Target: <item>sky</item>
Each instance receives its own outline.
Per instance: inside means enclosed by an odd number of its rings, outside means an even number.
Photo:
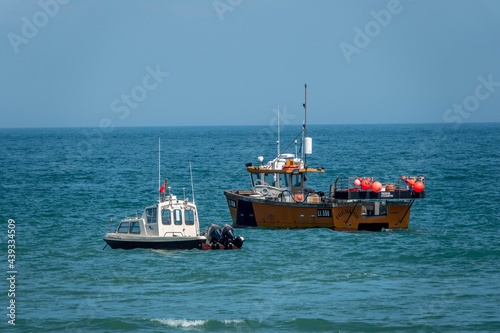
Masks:
[[[282,123],[301,124],[303,120],[304,84],[308,84],[307,97],[307,124],[451,123],[500,121],[500,1],[496,0],[230,0],[85,0],[0,0],[0,128],[39,127],[178,126],[233,125],[267,125],[275,121],[278,104]]]

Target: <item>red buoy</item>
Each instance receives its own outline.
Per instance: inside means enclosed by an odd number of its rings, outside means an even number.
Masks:
[[[400,178],[403,180],[407,179],[406,178],[404,175]]]
[[[361,188],[364,190],[368,190],[370,189],[372,185],[370,181],[366,179],[361,182]]]
[[[377,181],[372,184],[371,188],[373,192],[378,193],[382,190],[382,184],[379,182]]]
[[[361,181],[358,179],[357,178],[354,182],[355,187],[356,186],[360,186],[361,185]]]
[[[414,188],[415,192],[419,193],[419,192],[423,191],[425,187],[423,183],[419,181],[414,184]]]
[[[408,183],[410,186],[414,186],[416,182],[415,181],[414,179],[410,179]]]
[[[303,198],[302,194],[298,194],[296,197],[298,201],[302,201],[303,199]]]

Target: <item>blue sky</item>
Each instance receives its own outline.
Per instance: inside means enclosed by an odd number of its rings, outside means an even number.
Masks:
[[[65,0],[1,0],[0,5],[0,127],[60,127],[218,125],[267,125],[275,119],[276,106],[280,105],[285,123],[300,124],[303,118],[304,83],[308,83],[308,124],[500,122],[500,1],[494,0],[392,0],[348,1],[328,0],[306,1],[252,0],[162,1],[93,0],[87,1]]]

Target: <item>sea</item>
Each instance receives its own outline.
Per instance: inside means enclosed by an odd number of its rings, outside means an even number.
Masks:
[[[195,250],[169,251],[142,249],[126,250],[103,248],[108,219],[140,211],[159,200],[159,183],[168,178],[172,194],[197,202],[202,231],[212,224],[232,224],[223,190],[249,190],[251,186],[245,163],[258,164],[258,156],[270,161],[277,155],[277,128],[270,126],[0,129],[0,204],[2,261],[0,265],[0,330],[24,332],[445,332],[500,332],[500,123],[470,124],[309,125],[307,135],[313,138],[312,154],[307,156],[308,166],[325,168],[324,174],[309,174],[309,187],[326,193],[338,177],[372,177],[384,183],[395,182],[402,176],[426,176],[426,199],[414,202],[408,230],[346,233],[323,228],[290,230],[257,228],[235,229],[246,240],[241,251],[205,251]],[[300,154],[300,125],[286,125],[280,130],[281,150],[290,144],[287,152]],[[193,182],[191,187],[190,162]]]

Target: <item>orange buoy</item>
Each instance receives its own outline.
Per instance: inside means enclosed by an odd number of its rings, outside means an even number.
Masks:
[[[419,181],[414,184],[414,188],[415,192],[419,193],[419,192],[423,191],[425,187],[423,183]]]
[[[382,190],[382,184],[379,182],[377,181],[372,184],[371,188],[373,192],[378,193]]]
[[[368,190],[370,189],[372,185],[370,181],[366,179],[361,182],[361,188],[364,190]]]
[[[415,181],[414,179],[410,179],[408,183],[410,186],[414,186],[416,182]]]
[[[360,186],[361,185],[361,181],[358,179],[357,178],[354,182],[355,187],[356,186]]]

